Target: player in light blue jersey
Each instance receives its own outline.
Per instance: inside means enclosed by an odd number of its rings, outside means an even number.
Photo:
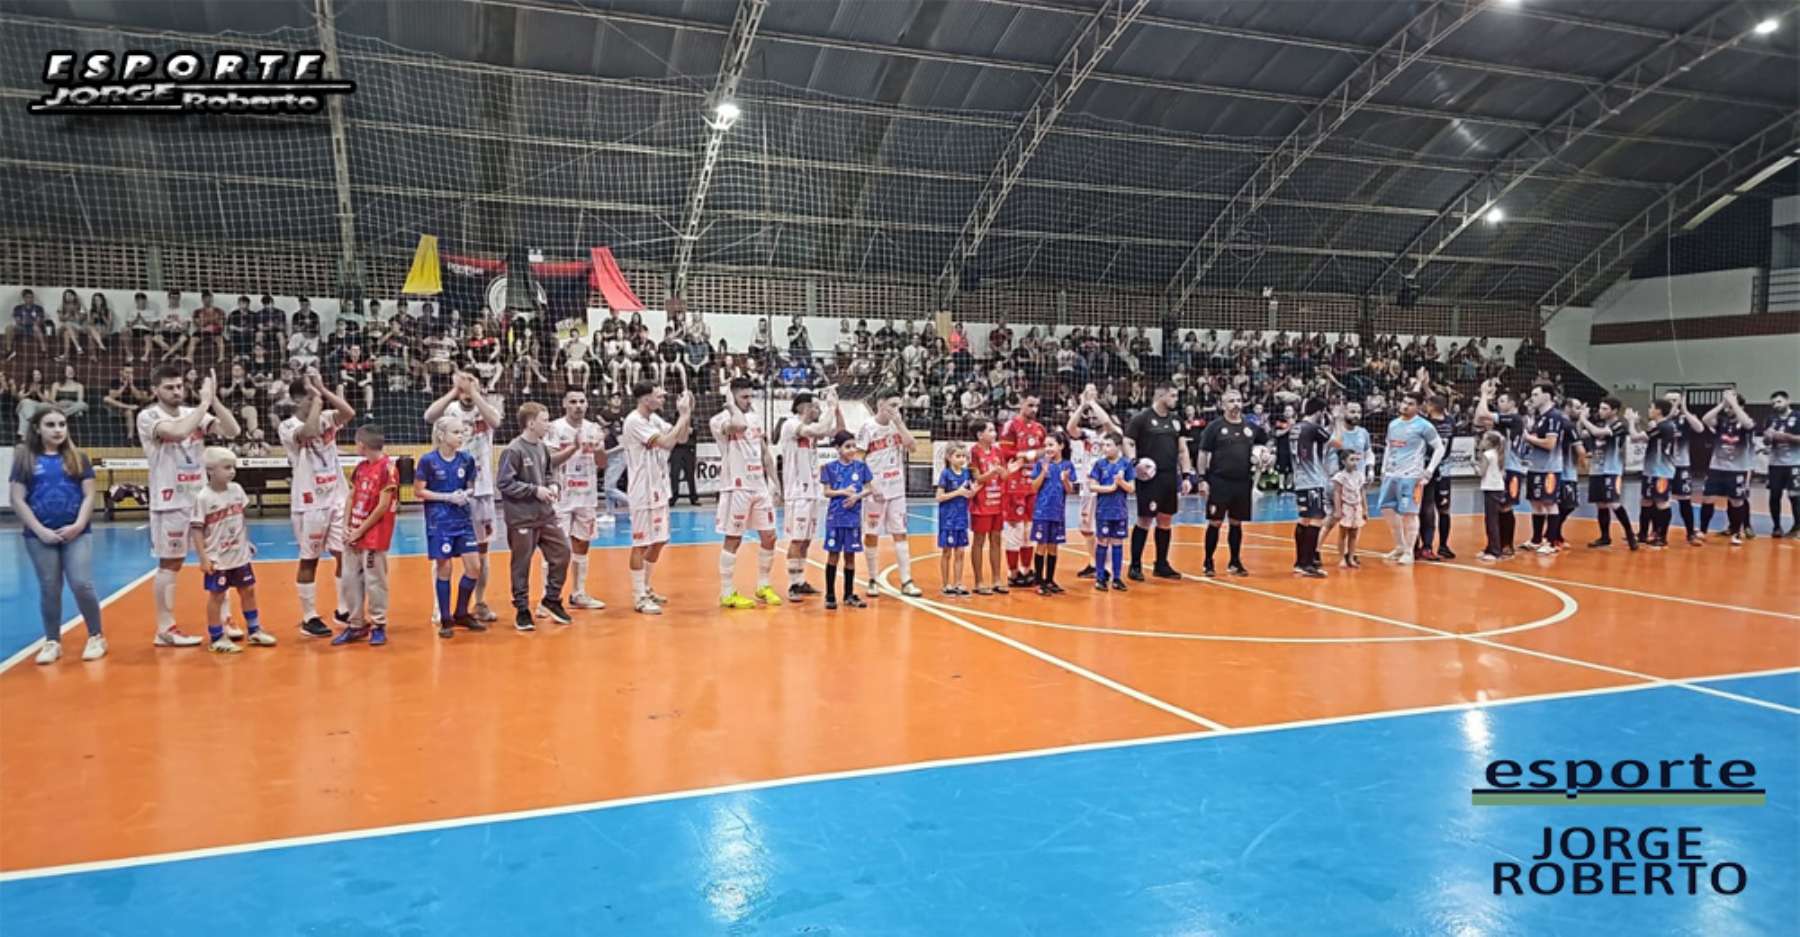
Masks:
[[[1390,522],[1396,546],[1386,557],[1391,561],[1405,566],[1413,562],[1413,547],[1418,535],[1420,500],[1423,494],[1424,480],[1434,472],[1444,456],[1447,446],[1432,423],[1419,415],[1420,395],[1409,391],[1401,397],[1400,416],[1389,423],[1385,444],[1382,483],[1376,506],[1377,513],[1390,505],[1395,509]]]
[[[1589,548],[1604,548],[1612,545],[1611,532],[1612,521],[1616,517],[1622,525],[1629,550],[1638,550],[1638,540],[1622,502],[1624,450],[1629,439],[1641,436],[1637,428],[1637,413],[1624,407],[1617,398],[1607,397],[1599,403],[1591,421],[1583,408],[1577,421],[1585,438],[1590,440],[1593,454],[1590,476],[1589,501],[1595,505],[1601,536],[1588,544]]]
[[[1767,482],[1769,511],[1772,521],[1774,536],[1800,540],[1800,413],[1790,406],[1790,395],[1785,391],[1777,391],[1771,395],[1771,413],[1761,434],[1764,442],[1770,447],[1769,468]],[[1794,525],[1784,534],[1782,528],[1782,501],[1785,497],[1792,509]]]
[[[1749,479],[1753,466],[1754,420],[1748,415],[1735,391],[1727,389],[1719,402],[1701,419],[1715,435],[1715,442],[1704,491],[1707,501],[1701,512],[1701,531],[1705,531],[1716,508],[1723,505],[1726,509],[1731,545],[1741,545],[1751,522],[1747,498]]]

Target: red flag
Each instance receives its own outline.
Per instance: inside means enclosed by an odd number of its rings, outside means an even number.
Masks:
[[[627,312],[640,311],[646,308],[634,293],[609,248],[605,247],[591,248],[591,286],[601,292],[608,308],[616,312]]]

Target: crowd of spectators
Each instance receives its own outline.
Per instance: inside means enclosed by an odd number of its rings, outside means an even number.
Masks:
[[[1249,416],[1279,434],[1307,396],[1360,402],[1369,426],[1382,427],[1398,393],[1413,387],[1444,396],[1459,426],[1466,426],[1473,387],[1484,378],[1534,378],[1529,341],[1514,360],[1487,338],[1440,342],[1434,337],[1242,331],[1188,330],[1155,337],[1140,326],[1010,326],[1005,320],[974,336],[959,322],[940,336],[934,319],[840,320],[832,343],[816,347],[803,316],[760,317],[742,348],[714,336],[706,318],[674,301],[658,336],[639,314],[612,314],[591,329],[581,320],[552,321],[543,309],[522,313],[453,310],[431,300],[349,303],[326,330],[307,298],[283,309],[271,296],[237,296],[228,311],[209,293],[167,293],[160,305],[138,292],[130,309],[118,315],[99,292],[85,301],[68,289],[52,315],[26,290],[12,310],[0,373],[0,403],[23,425],[37,410],[56,402],[99,444],[129,444],[135,411],[148,403],[147,374],[162,363],[177,363],[189,372],[191,390],[208,371],[218,373],[220,396],[245,426],[239,454],[266,453],[295,377],[312,367],[400,442],[424,442],[423,411],[461,369],[474,374],[487,392],[514,405],[529,399],[554,405],[568,387],[585,389],[602,424],[624,417],[631,385],[644,380],[701,396],[701,410],[731,381],[742,376],[780,393],[836,385],[846,400],[897,392],[909,426],[941,438],[962,438],[972,418],[1006,419],[1024,394],[1039,396],[1047,419],[1056,421],[1087,384],[1095,385],[1101,404],[1123,421],[1148,403],[1155,385],[1167,380],[1177,388],[1178,410],[1198,432],[1229,388],[1246,394]]]

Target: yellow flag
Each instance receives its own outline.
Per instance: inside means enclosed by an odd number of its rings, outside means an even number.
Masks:
[[[408,295],[436,295],[442,293],[441,273],[436,236],[426,234],[421,236],[402,293]]]

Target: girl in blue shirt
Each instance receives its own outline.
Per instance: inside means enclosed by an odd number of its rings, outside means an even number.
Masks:
[[[12,504],[22,523],[26,549],[38,578],[44,640],[35,662],[46,666],[61,658],[62,587],[65,580],[74,596],[89,635],[82,657],[90,661],[104,656],[107,650],[92,569],[92,543],[87,534],[92,514],[95,479],[91,461],[72,444],[67,419],[62,410],[51,405],[33,415],[27,428],[26,441],[16,449],[10,483]]]
[[[1030,539],[1037,545],[1034,564],[1040,595],[1060,594],[1064,591],[1055,581],[1059,545],[1065,541],[1066,496],[1075,490],[1075,474],[1072,464],[1062,457],[1065,450],[1063,437],[1054,434],[1046,437],[1040,461],[1033,465],[1030,478],[1033,489],[1036,493]]]
[[[973,476],[969,466],[969,452],[959,444],[952,444],[946,452],[946,464],[937,481],[938,525],[938,545],[940,549],[940,572],[944,596],[963,596],[971,594],[962,587],[963,557],[969,542],[970,514],[970,500],[974,490]]]

